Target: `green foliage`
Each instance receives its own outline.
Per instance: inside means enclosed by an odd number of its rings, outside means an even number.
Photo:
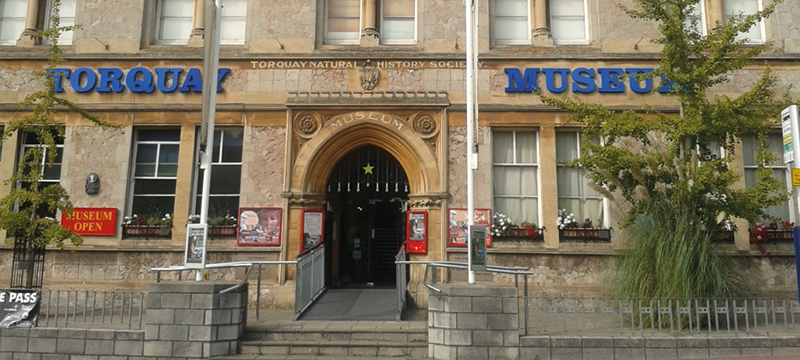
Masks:
[[[667,83],[673,83],[669,94],[676,99],[681,109],[680,114],[662,112],[645,105],[641,111],[613,111],[599,104],[584,103],[575,96],[551,97],[540,95],[546,105],[559,107],[571,114],[571,120],[582,124],[581,157],[567,165],[583,168],[589,180],[611,192],[619,191],[621,198],[633,205],[621,225],[628,226],[643,211],[642,202],[648,201],[636,187],[643,187],[648,194],[663,193],[671,202],[692,201],[698,205],[694,215],[700,217],[698,224],[710,225],[720,212],[753,221],[766,216],[764,208],[787,201],[786,189],[762,166],[772,155],[766,149],[766,135],[775,125],[780,110],[791,103],[788,94],[777,94],[774,88],[776,81],[768,66],[749,90],[736,97],[721,95],[711,96],[709,88],[729,81],[730,74],[752,63],[752,58],[764,50],[764,46],[745,46],[744,40],[735,40],[736,35],[774,12],[777,2],[773,2],[755,15],[733,19],[724,26],[718,23],[711,34],[704,36],[684,24],[695,22],[687,9],[699,0],[636,0],[639,9],[622,8],[632,17],[657,22],[661,36],[652,41],[663,46],[663,55],[659,59],[659,68],[650,73],[635,75],[641,81],[648,79],[653,82],[653,93]],[[736,145],[746,135],[756,135],[760,141],[758,161],[760,165],[757,188],[737,189],[733,186],[741,176],[730,167],[735,155]],[[719,158],[710,150],[718,145],[724,148],[724,156]],[[604,138],[604,146],[593,143],[596,138]]]
[[[8,185],[22,184],[0,200],[0,229],[5,229],[10,236],[32,239],[35,246],[45,246],[52,243],[61,249],[67,240],[74,246],[79,246],[83,241],[80,236],[62,227],[57,220],[37,215],[42,212],[52,214],[57,212],[70,213],[73,208],[66,190],[58,184],[42,187],[39,181],[42,177],[42,163],[53,165],[57,154],[56,139],[64,136],[64,125],[56,120],[55,115],[62,108],[80,115],[98,125],[116,126],[99,119],[68,100],[59,97],[55,91],[55,77],[47,75],[64,62],[61,51],[57,45],[61,33],[79,28],[75,26],[60,26],[59,8],[61,0],[55,0],[52,6],[51,28],[38,32],[37,37],[49,39],[45,52],[48,58],[45,70],[35,72],[36,76],[44,80],[44,89],[30,93],[18,106],[30,110],[29,114],[21,118],[8,121],[5,125],[4,141],[15,134],[26,133],[38,139],[38,146],[26,151],[22,156],[19,169],[4,183]]]
[[[696,226],[697,219],[692,211],[697,205],[690,200],[677,204],[670,200],[658,195],[641,207],[644,214],[636,225],[629,227],[634,238],[617,259],[614,275],[615,295],[620,297],[689,298],[728,298],[747,295],[747,287],[734,263],[730,257],[720,256],[715,250],[715,245],[711,240],[716,236],[715,231],[722,230],[720,226],[708,227]]]
[[[737,96],[713,95],[713,87],[728,82],[731,75],[754,62],[753,58],[763,51],[765,46],[746,46],[744,40],[736,41],[736,36],[773,13],[779,1],[775,1],[754,15],[732,19],[726,24],[714,24],[714,30],[706,36],[694,30],[698,20],[691,15],[690,7],[697,5],[699,0],[635,0],[635,9],[622,7],[631,17],[656,22],[661,35],[652,41],[663,46],[658,68],[650,73],[635,75],[641,81],[652,81],[653,94],[664,85],[671,84],[670,93],[680,107],[680,113],[666,113],[645,105],[640,111],[613,111],[601,105],[584,103],[574,96],[551,97],[540,95],[544,104],[561,108],[571,114],[571,120],[582,125],[580,158],[567,165],[581,167],[594,188],[603,190],[604,196],[630,204],[621,226],[630,228],[633,239],[618,259],[616,276],[613,280],[616,295],[627,297],[665,297],[676,298],[729,297],[742,294],[745,288],[742,276],[726,259],[715,254],[712,240],[723,221],[735,216],[752,221],[766,217],[765,208],[785,202],[788,196],[785,186],[773,178],[764,163],[776,157],[767,151],[766,135],[775,125],[780,111],[791,102],[788,95],[775,92],[776,79],[767,64],[759,79],[748,90]],[[742,176],[732,168],[737,144],[743,137],[752,135],[759,139],[757,187],[742,189],[735,186]],[[714,154],[718,145],[725,149],[721,157]],[[648,230],[632,225],[636,222],[647,224]],[[597,138],[605,140],[602,147],[591,140]]]

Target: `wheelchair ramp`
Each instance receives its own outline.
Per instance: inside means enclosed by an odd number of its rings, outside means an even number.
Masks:
[[[298,320],[354,321],[395,321],[397,316],[398,302],[396,289],[392,288],[360,288],[356,289],[328,289],[302,314]]]

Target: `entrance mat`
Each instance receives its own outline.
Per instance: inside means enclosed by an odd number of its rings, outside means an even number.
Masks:
[[[327,289],[298,320],[354,321],[395,321],[398,307],[397,291],[393,289]]]

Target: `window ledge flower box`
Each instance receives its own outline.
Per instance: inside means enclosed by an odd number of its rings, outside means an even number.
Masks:
[[[122,225],[122,239],[171,239],[172,231],[172,226],[168,225]]]
[[[526,228],[513,227],[508,230],[507,234],[500,236],[492,236],[493,241],[499,241],[536,242],[543,242],[543,228],[537,228],[537,235],[533,236],[529,235]]]
[[[208,226],[208,233],[209,239],[235,238],[236,234],[237,226],[235,225],[218,225],[214,226]]]
[[[773,241],[776,243],[793,243],[793,232],[790,230],[768,230],[767,235],[768,233],[767,243]]]
[[[572,241],[579,242],[590,242],[611,243],[611,229],[595,228],[565,228],[563,229],[559,229],[559,238],[561,242],[568,242]]]

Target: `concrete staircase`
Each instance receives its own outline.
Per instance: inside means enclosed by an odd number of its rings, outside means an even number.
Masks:
[[[428,341],[427,314],[423,311],[410,311],[406,320],[398,322],[390,321],[292,321],[289,314],[282,314],[271,310],[262,320],[250,319],[243,339],[240,343],[239,355],[223,357],[220,359],[237,360],[317,359],[322,360],[345,359],[428,359]]]
[[[262,331],[249,328],[241,345],[241,356],[260,355],[258,359],[310,358],[315,357],[350,358],[366,357],[405,358],[421,359],[426,358],[428,353],[427,328],[408,322],[370,322],[321,322],[328,326],[322,329],[316,324],[304,324],[309,326],[303,328]]]

